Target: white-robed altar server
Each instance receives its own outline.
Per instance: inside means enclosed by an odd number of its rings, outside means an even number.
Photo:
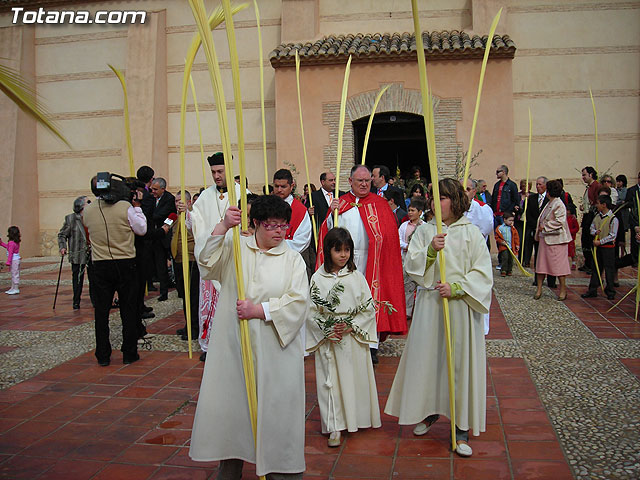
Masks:
[[[444,179],[439,182],[443,227],[443,233],[438,235],[434,219],[417,228],[410,243],[404,266],[406,271],[419,285],[413,319],[406,343],[384,412],[397,417],[402,425],[418,424],[414,430],[415,435],[424,435],[441,415],[450,415],[445,332],[443,322],[442,296],[449,299],[452,339],[455,367],[455,404],[457,453],[464,457],[473,453],[467,442],[469,428],[475,436],[486,430],[486,359],[483,314],[487,313],[491,297],[492,277],[490,256],[481,233],[463,214],[469,207],[469,201],[458,180]],[[444,247],[447,283],[441,283],[438,253]]]
[[[467,196],[470,201],[469,209],[465,213],[465,215],[473,225],[479,228],[486,242],[489,236],[493,234],[494,220],[493,211],[490,206],[476,198],[477,188],[477,181],[472,179],[468,179],[466,189]],[[490,327],[490,314],[489,312],[484,315],[484,334],[488,335]]]
[[[187,228],[192,231],[195,243],[194,254],[197,261],[205,242],[213,229],[224,216],[229,204],[223,153],[218,152],[208,157],[208,159],[214,184],[205,189],[193,205],[193,209],[187,213],[186,222]],[[205,280],[201,275],[200,284],[191,288],[199,288],[199,332],[196,332],[202,352],[200,360],[205,361],[211,333],[211,324],[220,292],[220,285],[218,281]],[[240,198],[240,185],[234,182],[234,186],[236,193],[236,198]],[[186,210],[183,205],[178,205],[178,211]]]
[[[318,403],[320,411],[322,433],[329,434],[328,447],[339,447],[342,429],[353,433],[361,428],[380,427],[381,422],[373,364],[369,350],[370,343],[377,341],[376,334],[375,307],[366,279],[355,267],[353,241],[348,231],[343,228],[332,228],[324,238],[324,264],[312,275],[310,309],[307,321],[307,351],[315,353],[315,362]]]
[[[220,281],[222,288],[212,327],[211,345],[205,366],[191,438],[190,457],[196,461],[220,461],[218,479],[240,479],[244,460],[256,464],[256,473],[273,479],[282,478],[301,479],[304,470],[305,398],[303,350],[299,331],[307,316],[309,291],[305,265],[300,254],[290,249],[284,240],[291,216],[291,207],[278,197],[268,194],[255,200],[250,211],[250,223],[255,229],[255,235],[240,238],[246,300],[238,301],[232,235],[228,230],[240,222],[240,210],[233,205],[228,208],[223,220],[213,230],[200,250],[198,259],[204,278]],[[255,370],[257,398],[257,446],[253,437],[242,363],[239,318],[248,318]]]

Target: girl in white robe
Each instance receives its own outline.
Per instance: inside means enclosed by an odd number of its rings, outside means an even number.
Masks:
[[[322,432],[330,434],[328,441],[330,447],[340,446],[340,433],[343,429],[353,433],[360,428],[381,427],[380,413],[372,360],[369,351],[369,345],[377,341],[374,303],[365,277],[357,271],[353,259],[353,240],[345,228],[332,228],[324,238],[324,253],[325,263],[312,275],[310,309],[306,324],[307,328],[306,346],[308,352],[315,352],[315,362],[318,403],[320,411]]]
[[[238,300],[231,227],[240,224],[240,210],[234,206],[229,207],[222,222],[217,225],[199,251],[198,263],[204,278],[221,281],[222,287],[212,327],[211,344],[206,361],[194,422],[189,455],[195,461],[221,461],[217,479],[240,479],[244,460],[255,464],[258,476],[300,479],[304,470],[305,398],[303,352],[299,331],[307,316],[309,290],[305,264],[300,254],[290,249],[284,239],[291,213],[290,206],[276,196],[261,196],[253,204],[250,212],[256,235],[240,238],[243,276],[247,300]],[[241,354],[240,318],[248,319],[255,374],[257,397],[257,445],[252,432]]]
[[[420,423],[414,430],[415,435],[424,435],[440,415],[450,416],[445,333],[443,322],[442,297],[448,298],[455,369],[455,405],[457,454],[470,456],[473,452],[468,444],[468,430],[472,429],[475,436],[485,431],[486,417],[486,359],[484,329],[484,314],[488,312],[493,281],[490,256],[481,233],[463,214],[469,208],[469,201],[459,182],[452,179],[444,179],[439,182],[443,224],[443,234],[437,235],[435,219],[417,228],[410,243],[404,265],[405,270],[419,285],[412,324],[384,412],[399,418],[399,423],[405,425]],[[447,283],[441,283],[438,251],[444,248]]]

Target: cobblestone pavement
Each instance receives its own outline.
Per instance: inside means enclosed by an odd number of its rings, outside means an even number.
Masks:
[[[631,297],[609,313],[612,303],[601,298],[584,300],[579,297],[589,279],[575,272],[569,282],[569,299],[563,303],[555,300],[555,291],[546,288],[542,299],[535,301],[530,278],[496,276],[491,317],[491,331],[487,339],[487,432],[470,440],[475,453],[471,459],[460,458],[448,451],[448,421],[441,421],[424,437],[413,437],[410,427],[398,426],[396,419],[383,414],[383,428],[348,434],[339,449],[329,449],[320,431],[313,356],[305,360],[307,401],[306,479],[326,478],[561,479],[640,479],[640,326],[633,321],[634,307]],[[60,259],[53,257],[23,260],[20,296],[0,296],[0,478],[79,479],[215,478],[217,462],[197,463],[188,459],[188,445],[202,369],[197,342],[192,342],[193,358],[187,356],[188,345],[174,334],[184,324],[180,301],[172,290],[168,302],[157,302],[153,293],[147,300],[157,316],[147,324],[150,340],[138,363],[124,367],[116,347],[120,341],[119,313],[111,313],[111,334],[114,347],[111,367],[98,367],[93,356],[93,312],[86,297],[77,311],[71,309],[70,265],[64,263],[55,312],[52,308]],[[381,410],[385,403],[405,340],[396,336],[382,343],[376,375]],[[621,294],[633,287],[635,269],[621,273]],[[1,272],[0,287],[9,286],[9,273]],[[243,478],[255,478],[253,467],[246,465]]]

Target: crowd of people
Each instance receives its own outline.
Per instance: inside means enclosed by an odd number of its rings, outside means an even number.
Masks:
[[[73,309],[80,308],[85,269],[89,278],[89,296],[95,309],[96,357],[101,366],[110,365],[109,310],[116,301],[122,318],[124,364],[138,361],[137,343],[147,333],[143,320],[154,316],[144,299],[158,281],[158,301],[167,300],[173,277],[185,311],[185,326],[175,333],[186,341],[188,328],[200,344],[205,365],[189,453],[197,461],[221,460],[218,478],[240,478],[244,460],[256,464],[256,473],[274,478],[300,478],[304,469],[304,355],[314,354],[321,427],[331,448],[341,445],[341,433],[382,426],[374,374],[378,345],[392,334],[409,334],[385,409],[402,424],[414,425],[414,435],[425,435],[441,415],[450,415],[442,298],[450,300],[455,374],[455,451],[462,456],[472,455],[468,432],[478,435],[486,429],[485,336],[488,332],[492,284],[491,237],[495,238],[500,276],[511,276],[518,263],[535,271],[535,299],[541,298],[543,282],[553,289],[559,281],[559,301],[567,298],[566,278],[577,265],[575,242],[580,227],[584,262],[579,268],[592,276],[584,297],[594,297],[601,284],[608,299],[614,299],[618,268],[637,263],[639,234],[637,198],[640,182],[628,189],[625,175],[600,177],[589,165],[581,171],[586,190],[578,208],[559,179],[536,178],[534,192],[524,179],[516,186],[505,164],[496,169],[497,181],[490,192],[486,181],[470,179],[466,185],[448,177],[439,181],[440,199],[433,199],[431,185],[416,166],[407,180],[395,179],[386,165],[352,167],[348,192],[337,192],[334,172],[320,174],[320,189],[308,183],[297,196],[294,176],[287,168],[275,171],[268,195],[248,195],[248,230],[242,231],[240,246],[245,299],[238,298],[232,229],[242,223],[240,205],[230,205],[223,153],[208,157],[213,185],[196,193],[170,194],[166,181],[147,166],[140,167],[135,178],[123,180],[131,191],[129,198],[110,199],[100,191],[96,177],[91,184],[96,200],[78,196],[58,235],[60,253],[72,263]],[[248,319],[258,398],[256,431],[249,414],[238,319]],[[13,282],[10,293],[18,293],[20,230],[10,227],[8,245]],[[439,201],[442,214],[442,233],[438,233],[434,217],[434,201]],[[191,323],[187,325],[185,275],[188,279]],[[440,281],[440,262],[445,258],[447,282]],[[235,198],[240,198],[239,177],[235,180]],[[188,259],[179,247],[186,238]],[[176,216],[185,212],[184,230]]]

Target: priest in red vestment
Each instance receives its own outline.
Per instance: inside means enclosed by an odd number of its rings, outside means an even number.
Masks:
[[[319,237],[317,268],[323,264],[323,239],[329,229],[333,227],[333,210],[338,209],[338,226],[345,228],[350,232],[354,242],[354,260],[359,271],[365,275],[373,297],[376,302],[376,313],[377,331],[384,338],[388,333],[403,334],[407,332],[406,312],[401,253],[396,219],[386,200],[370,192],[371,180],[371,173],[368,167],[358,164],[352,168],[349,180],[351,191],[332,202],[328,215],[322,225]],[[391,312],[378,302],[389,302],[396,311]]]

